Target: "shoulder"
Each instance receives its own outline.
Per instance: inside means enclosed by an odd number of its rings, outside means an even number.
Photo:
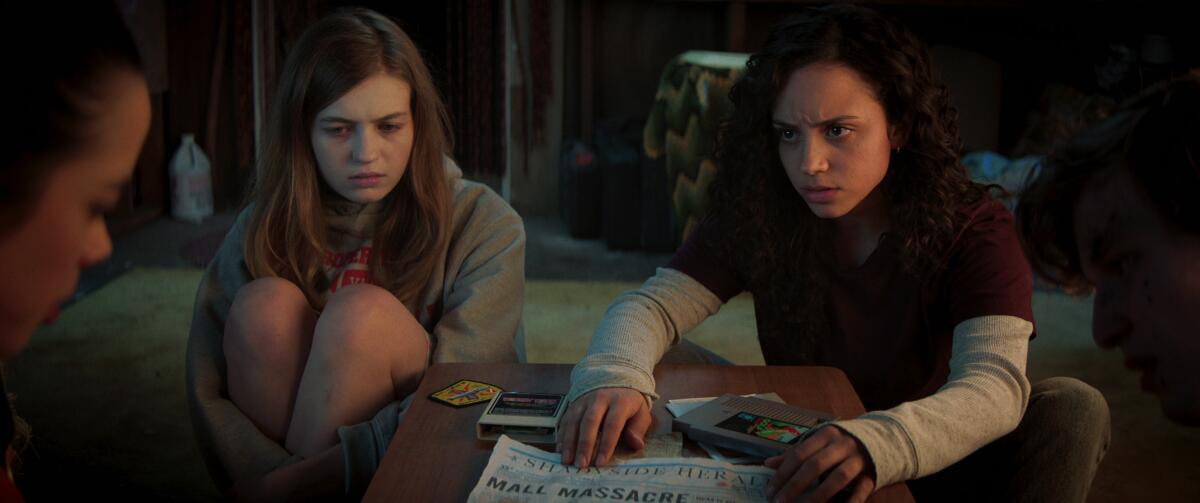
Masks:
[[[227,240],[231,237],[244,235],[253,218],[254,208],[254,204],[252,203],[240,210],[227,236]]]
[[[1019,242],[1015,226],[1015,221],[1012,212],[999,201],[989,196],[978,201],[964,205],[958,209],[957,214],[960,222],[949,250],[952,255],[966,248],[970,248],[981,241],[1005,245],[1017,244],[1019,249]]]
[[[498,194],[485,184],[461,178],[452,181],[453,200],[452,204],[456,215],[460,213],[475,218],[493,216],[499,218],[519,218],[515,210]]]
[[[245,238],[248,232],[252,232],[249,228],[253,219],[253,205],[249,205],[240,211],[225,236],[214,259],[220,262],[224,262],[241,263],[244,259],[243,255]]]
[[[1010,222],[1013,220],[1012,212],[999,200],[989,195],[982,197],[979,201],[963,205],[959,210],[959,213],[976,220],[991,220],[1000,219]]]
[[[727,227],[722,219],[709,215],[692,228],[687,238],[675,253],[669,263],[668,268],[676,270],[693,278],[725,302],[744,290],[745,283],[742,277],[737,274],[738,268],[723,259],[728,255],[722,251],[722,244],[728,237]]]
[[[1032,272],[1026,260],[1015,228],[1013,215],[1003,204],[991,198],[963,207],[960,211],[964,219],[949,251],[944,275],[946,292],[953,292],[950,311],[956,322],[984,315],[1009,315],[1032,321],[1031,301],[1032,295]]]
[[[494,246],[506,247],[517,244],[523,247],[525,239],[524,224],[517,212],[499,195],[485,184],[462,178],[462,172],[451,158],[446,158],[446,165],[448,181],[452,192],[451,203],[451,230],[449,246],[454,249],[469,251],[476,248]]]
[[[718,246],[728,235],[722,220],[710,214],[688,229],[686,238],[672,257],[669,267],[679,270],[687,271],[694,268],[704,268],[715,267]]]
[[[239,212],[235,220],[226,234],[218,251],[217,258],[227,261],[241,262],[243,258],[244,244],[247,233],[254,232],[250,228],[253,221],[254,205],[250,204]]]
[[[524,230],[523,221],[517,213],[505,200],[484,184],[460,178],[452,181],[453,187],[452,209],[455,231],[472,228],[498,226],[516,228],[523,236]]]

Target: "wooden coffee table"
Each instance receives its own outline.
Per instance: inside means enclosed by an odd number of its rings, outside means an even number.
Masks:
[[[539,364],[450,363],[434,365],[427,370],[412,405],[401,422],[382,463],[375,475],[363,500],[367,502],[418,501],[464,501],[477,482],[490,456],[494,443],[475,440],[475,423],[482,413],[484,404],[457,409],[424,398],[433,392],[461,379],[479,380],[510,390],[537,392],[566,393],[569,387],[571,365]],[[829,412],[841,418],[855,417],[866,412],[843,371],[827,367],[699,365],[693,364],[659,364],[654,373],[660,398],[653,407],[652,434],[671,432],[672,415],[663,407],[667,399],[754,393],[775,392],[789,404]],[[870,498],[870,502],[910,502],[914,500],[903,483],[881,489]]]

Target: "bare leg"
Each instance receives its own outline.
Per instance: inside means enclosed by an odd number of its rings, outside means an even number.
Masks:
[[[315,455],[338,443],[336,430],[339,426],[354,424],[368,419],[389,402],[415,391],[429,358],[430,348],[427,333],[406,308],[388,291],[366,284],[344,287],[333,296],[317,322],[309,358],[303,372],[285,445],[288,450],[303,457]]]
[[[268,437],[282,444],[286,437],[304,364],[307,360],[317,317],[298,287],[288,281],[277,278],[262,278],[247,284],[239,290],[230,310],[223,341],[230,398]]]
[[[337,444],[325,451],[296,463],[279,468],[261,477],[238,481],[229,496],[234,500],[261,503],[291,501],[328,501],[344,493],[343,471],[344,465],[341,444]]]

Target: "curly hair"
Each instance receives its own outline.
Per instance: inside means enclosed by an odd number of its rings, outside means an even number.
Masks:
[[[1152,87],[1125,103],[1112,115],[1055,149],[1043,164],[1040,174],[1022,191],[1016,214],[1024,249],[1035,271],[1050,282],[1074,293],[1086,293],[1092,286],[1083,274],[1074,229],[1075,206],[1091,180],[1110,169],[1121,168],[1128,170],[1136,186],[1129,189],[1141,191],[1172,231],[1200,235],[1200,136],[1200,71],[1193,70],[1190,74]]]
[[[789,344],[802,358],[810,344],[830,332],[826,298],[833,255],[828,239],[832,227],[811,211],[789,181],[778,153],[777,140],[771,120],[772,110],[792,72],[813,63],[837,63],[852,69],[871,87],[891,123],[907,133],[905,148],[893,155],[881,188],[889,204],[890,235],[901,243],[904,267],[918,276],[937,271],[944,264],[944,254],[960,224],[959,208],[987,196],[987,188],[971,182],[959,160],[960,144],[956,111],[951,105],[947,89],[935,77],[926,47],[910,31],[873,10],[849,5],[835,5],[810,9],[774,27],[764,48],[750,57],[743,75],[730,91],[735,113],[720,127],[715,154],[722,167],[712,186],[709,219],[730,234],[716,252],[727,257],[759,300],[781,308],[784,320],[800,320],[800,326],[760,327],[760,334],[776,333],[803,334]]]

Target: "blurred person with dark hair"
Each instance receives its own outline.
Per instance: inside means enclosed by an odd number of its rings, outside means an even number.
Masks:
[[[137,49],[117,8],[107,0],[60,5],[56,2],[22,2],[7,6],[0,31],[0,50],[9,72],[2,81],[8,121],[0,156],[0,359],[7,362],[22,350],[38,326],[55,320],[60,305],[72,296],[81,270],[105,259],[112,250],[104,215],[118,204],[123,186],[128,182],[150,126],[150,100]],[[6,400],[0,400],[0,449],[4,449],[4,475],[0,475],[0,500],[19,499],[11,479],[17,421]]]
[[[1093,293],[1093,338],[1103,348],[1120,347],[1130,370],[1142,373],[1141,387],[1159,396],[1166,417],[1187,425],[1200,425],[1200,71],[1185,76],[1153,87],[1122,105],[1113,115],[1076,136],[1047,159],[1038,177],[1023,191],[1016,211],[1026,253],[1038,273],[1052,283],[1076,293]]]

